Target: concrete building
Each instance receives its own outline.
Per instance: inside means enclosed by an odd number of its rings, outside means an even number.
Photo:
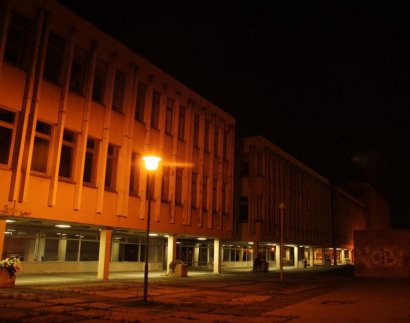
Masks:
[[[146,248],[147,208],[151,206],[151,232],[149,261],[151,270],[166,268],[173,259],[178,258],[192,265],[211,265],[215,273],[220,271],[220,240],[230,240],[233,230],[234,118],[192,90],[54,0],[1,1],[0,21],[0,252],[3,256],[18,255],[24,260],[24,272],[59,271],[98,271],[98,278],[107,279],[109,270],[142,270]],[[141,163],[141,156],[154,153],[162,158],[159,170],[153,175],[153,196],[147,198],[147,173]]]
[[[353,236],[354,230],[365,230],[368,226],[367,220],[369,216],[367,205],[342,189],[333,185],[325,178],[263,137],[247,137],[237,141],[236,178],[236,220],[235,237],[237,242],[234,248],[241,256],[247,252],[250,257],[235,257],[240,262],[255,258],[255,255],[259,255],[275,266],[279,265],[281,241],[283,248],[284,265],[298,267],[307,264],[312,266],[317,264],[340,264],[353,260],[354,241]]]

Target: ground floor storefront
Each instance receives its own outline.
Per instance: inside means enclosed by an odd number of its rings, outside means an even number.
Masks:
[[[7,222],[3,237],[3,248],[2,259],[9,257],[17,257],[21,260],[25,274],[45,273],[84,272],[95,272],[100,279],[107,279],[110,272],[144,271],[147,253],[149,270],[169,270],[172,260],[178,260],[190,268],[198,268],[216,273],[220,273],[223,269],[236,268],[253,268],[256,257],[267,263],[267,269],[278,269],[280,264],[280,244],[276,242],[263,242],[221,241],[212,237],[200,237],[183,235],[150,233],[147,251],[147,237],[145,232],[134,232],[105,228],[74,226],[65,226],[58,223],[46,226],[43,222],[40,226],[35,223],[21,225],[11,222]],[[351,250],[321,246],[295,245],[287,242],[283,247],[283,266],[289,268],[302,268],[326,265],[345,264],[351,262]]]

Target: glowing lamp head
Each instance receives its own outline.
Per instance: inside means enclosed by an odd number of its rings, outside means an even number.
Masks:
[[[145,166],[146,170],[151,171],[155,171],[158,167],[158,165],[161,160],[161,158],[157,156],[146,156],[142,158],[144,160],[145,164]]]

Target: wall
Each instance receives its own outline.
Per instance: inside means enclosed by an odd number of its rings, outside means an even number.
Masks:
[[[98,262],[96,261],[79,262],[75,261],[71,262],[71,261],[60,262],[56,261],[45,261],[41,262],[21,262],[22,269],[17,275],[34,274],[41,274],[76,273],[90,273],[94,272],[97,273]],[[142,272],[144,269],[144,262],[110,262],[110,272]],[[149,270],[163,270],[163,263],[149,263]]]
[[[378,230],[354,231],[355,251],[355,276],[362,277],[406,277],[410,278],[410,229],[403,229],[399,230]]]

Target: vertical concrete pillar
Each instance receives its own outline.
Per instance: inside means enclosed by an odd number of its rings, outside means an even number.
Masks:
[[[36,239],[28,239],[25,244],[24,253],[24,260],[27,261],[31,261],[35,259],[35,255]]]
[[[119,250],[120,245],[119,240],[113,240],[112,244],[111,257],[111,261],[119,261]]]
[[[34,252],[34,256],[33,260],[35,260],[40,261],[44,259],[45,249],[45,240],[44,236],[40,233],[39,232],[36,236],[35,248]]]
[[[245,248],[241,247],[239,255],[239,261],[242,262],[244,261],[244,249]]]
[[[294,246],[294,268],[299,268],[299,248],[296,244],[296,246]]]
[[[67,244],[67,237],[65,236],[61,236],[59,240],[58,247],[58,261],[65,261],[66,256]]]
[[[275,247],[275,259],[276,269],[279,270],[280,268],[280,256],[281,252],[280,250],[280,246],[278,243]]]
[[[310,267],[313,267],[314,265],[314,249],[315,248],[311,247],[309,249],[309,263]]]
[[[167,271],[169,268],[169,266],[172,261],[175,260],[176,256],[176,248],[177,236],[175,235],[169,235],[168,238],[167,257]]]
[[[198,267],[199,263],[199,254],[200,244],[195,244],[194,249],[193,263],[193,267]]]
[[[111,250],[111,244],[112,230],[104,229],[105,230],[101,230],[100,235],[99,257],[98,264],[98,271],[97,275],[98,279],[107,280],[108,280],[109,273],[109,269]]]
[[[214,242],[214,261],[213,272],[216,274],[221,272],[221,250],[220,241],[219,239],[215,239]]]
[[[253,245],[253,259],[256,259],[258,257],[259,253],[259,242],[257,241],[255,241]]]
[[[4,259],[6,257],[3,254],[4,248],[5,236],[6,224],[6,220],[0,220],[0,253],[1,259]]]

